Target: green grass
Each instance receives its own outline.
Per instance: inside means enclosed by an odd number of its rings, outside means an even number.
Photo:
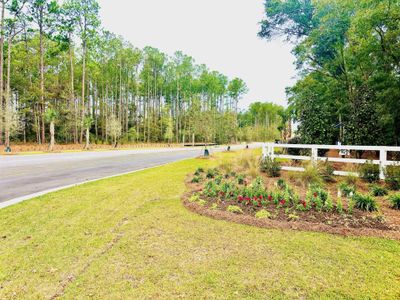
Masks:
[[[207,160],[189,160],[153,169],[87,184],[47,195],[0,210],[0,299],[25,298],[50,298],[57,295],[65,299],[95,298],[100,299],[160,299],[184,298],[189,299],[233,299],[304,298],[310,299],[331,298],[398,299],[400,295],[400,242],[374,238],[347,238],[328,234],[264,229],[215,220],[200,216],[186,210],[181,204],[180,195],[186,190],[183,181],[187,172],[194,172],[197,166],[209,164]]]

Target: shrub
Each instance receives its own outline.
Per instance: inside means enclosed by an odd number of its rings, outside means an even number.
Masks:
[[[247,169],[251,167],[252,166],[256,166],[258,165],[259,157],[252,152],[253,151],[244,151],[239,158],[238,157],[237,164],[243,169]]]
[[[204,173],[204,169],[200,167],[198,168],[197,168],[194,174],[196,176],[200,176],[202,172],[203,173]]]
[[[340,214],[344,213],[343,212],[343,204],[341,199],[339,198],[338,197],[336,204],[336,211]]]
[[[335,182],[335,180],[333,176],[335,170],[331,163],[327,160],[323,162],[321,162],[318,164],[318,168],[319,174],[324,181],[327,182]]]
[[[197,202],[199,199],[199,195],[197,194],[195,194],[191,196],[188,200],[190,202]]]
[[[300,217],[298,215],[294,214],[289,214],[288,217],[289,221],[297,221]]]
[[[374,182],[378,181],[380,177],[380,172],[379,165],[373,164],[372,161],[367,161],[366,163],[362,164],[359,171],[360,175],[361,178],[366,181],[371,183]]]
[[[226,174],[230,174],[233,170],[233,163],[232,159],[222,159],[219,164],[219,169],[223,171],[225,175]]]
[[[241,174],[237,176],[237,180],[238,184],[242,185],[243,183],[244,185],[245,180],[245,176]]]
[[[208,169],[207,172],[206,177],[209,179],[211,179],[218,175],[218,170],[214,168],[210,168],[212,169]]]
[[[353,198],[353,197],[349,199],[347,209],[348,213],[351,214],[353,213],[353,210],[355,206],[355,202]]]
[[[201,181],[201,177],[199,176],[194,176],[191,181],[191,183],[199,183]]]
[[[400,194],[398,193],[396,194],[394,194],[389,197],[389,200],[391,204],[392,208],[400,210]]]
[[[356,193],[353,197],[353,199],[355,203],[355,207],[361,210],[370,212],[375,211],[378,209],[377,204],[375,200],[372,196],[368,195],[364,195],[359,193]]]
[[[278,179],[277,184],[277,186],[281,189],[285,189],[287,185],[285,181],[283,180],[285,179],[280,179],[282,178]]]
[[[300,156],[301,154],[301,149],[297,148],[288,148],[287,151],[288,154],[291,155],[296,156]],[[301,144],[302,142],[300,137],[298,136],[297,136],[288,140],[288,144]]]
[[[229,207],[228,205],[227,211],[232,213],[239,214],[243,214],[243,211],[239,206],[231,205]]]
[[[354,185],[352,186],[356,185],[358,178],[358,177],[352,174],[348,174],[345,178],[344,182],[348,185]]]
[[[260,219],[271,218],[271,216],[270,212],[267,212],[269,211],[263,209],[263,210],[258,211],[255,215],[256,218]]]
[[[210,208],[212,210],[218,210],[218,205],[215,203],[214,202]]]
[[[394,190],[400,190],[400,166],[396,165],[397,166],[387,166],[386,168],[385,177],[385,181],[389,188],[389,189]]]
[[[280,175],[281,167],[279,163],[275,160],[274,160],[269,157],[266,157],[262,159],[260,163],[260,171],[267,174],[270,177],[279,177]]]
[[[208,203],[204,200],[200,199],[198,202],[198,203],[200,206],[204,206]]]
[[[355,186],[347,184],[346,182],[342,182],[339,186],[339,189],[342,195],[343,196],[347,198],[347,197],[351,197],[355,194],[356,190]]]
[[[309,163],[305,168],[304,172],[301,173],[301,178],[304,185],[304,186],[315,185],[321,185],[322,183],[323,182],[318,170],[312,163]]]
[[[328,197],[325,202],[324,205],[324,207],[325,211],[330,212],[333,210],[333,203],[332,198],[328,196]]]
[[[377,197],[380,196],[384,196],[388,194],[388,193],[387,189],[378,185],[374,184],[369,187],[371,192],[373,196]]]

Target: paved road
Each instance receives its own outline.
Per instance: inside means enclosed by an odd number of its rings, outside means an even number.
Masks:
[[[9,200],[60,187],[80,183],[86,181],[164,164],[184,159],[196,157],[202,154],[202,149],[199,148],[195,149],[191,148],[187,149],[178,149],[136,150],[122,150],[102,152],[88,152],[66,153],[19,156],[0,156],[0,204]],[[212,148],[211,152],[223,151],[226,148]],[[244,148],[244,146],[235,146],[234,149]],[[260,144],[251,144],[252,149]]]

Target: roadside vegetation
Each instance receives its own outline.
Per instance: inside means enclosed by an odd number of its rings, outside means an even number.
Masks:
[[[236,166],[230,163],[238,155],[234,153],[224,153],[208,160],[202,159],[189,160],[132,174],[91,183],[50,194],[0,210],[0,299],[39,298],[97,298],[251,298],[255,299],[276,298],[398,298],[400,291],[398,280],[400,273],[400,245],[398,241],[371,237],[351,237],[303,231],[267,229],[216,220],[190,212],[182,205],[181,196],[186,192],[185,181],[187,174],[196,171],[204,178],[206,174],[215,175],[214,170],[222,160],[226,162],[223,170],[228,171]],[[250,174],[242,177],[237,174],[237,180],[250,183]],[[262,221],[269,216],[265,209],[257,215]],[[247,207],[236,202],[235,205],[245,212]],[[234,214],[241,211],[236,208],[232,208]],[[251,165],[252,157],[246,150]]]

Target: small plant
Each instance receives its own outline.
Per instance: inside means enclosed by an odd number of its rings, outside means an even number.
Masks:
[[[201,206],[205,206],[207,203],[208,202],[202,199],[200,199],[197,203]]]
[[[304,186],[315,185],[321,185],[323,181],[321,176],[320,175],[318,168],[316,167],[311,163],[309,163],[305,168],[304,172],[300,173],[302,174],[300,175]]]
[[[239,214],[243,214],[243,211],[239,206],[231,205],[229,207],[228,205],[227,211],[232,213]]]
[[[328,212],[331,212],[333,209],[333,203],[332,198],[328,196],[328,197],[324,204],[324,210]]]
[[[355,194],[356,190],[356,189],[354,185],[350,185],[346,182],[342,182],[339,186],[339,190],[342,196],[346,197],[351,197]]]
[[[242,185],[243,183],[244,185],[245,180],[245,176],[241,174],[237,175],[237,179],[236,177],[238,184]]]
[[[260,219],[271,218],[271,216],[270,212],[267,212],[269,211],[263,209],[263,210],[258,211],[255,215],[256,218]]]
[[[218,210],[218,205],[215,203],[214,202],[210,208],[212,210]]]
[[[260,163],[260,171],[267,174],[270,177],[279,177],[280,175],[281,167],[279,163],[271,158],[267,156],[268,157],[263,158]]]
[[[197,194],[195,194],[191,196],[188,200],[189,202],[194,203],[192,202],[197,202],[199,199],[199,195]]]
[[[390,190],[396,190],[394,191],[400,190],[400,167],[399,165],[396,165],[392,166],[387,166],[386,168],[385,177],[385,181],[387,185]]]
[[[400,210],[400,193],[395,194],[391,195],[388,199],[390,201],[391,205],[391,207],[395,209]]]
[[[194,176],[191,181],[191,183],[199,183],[201,181],[201,177],[199,176]]]
[[[360,175],[361,178],[366,181],[371,183],[374,182],[378,181],[379,179],[380,174],[379,165],[373,164],[372,161],[368,161],[362,165],[361,166],[359,171]]]
[[[288,217],[289,221],[297,221],[300,217],[298,215],[294,214],[289,214]]]
[[[212,169],[208,169],[207,172],[206,176],[208,179],[212,179],[215,178],[218,174],[218,170],[214,168],[210,168]]]
[[[331,163],[327,160],[323,162],[318,164],[318,167],[319,173],[324,182],[335,182],[335,180],[333,176],[335,170]]]
[[[353,186],[355,186],[358,180],[358,177],[353,174],[349,173],[351,174],[348,174],[345,178],[344,182],[348,185]]]
[[[375,200],[372,196],[368,195],[360,194],[361,193],[356,193],[353,197],[353,199],[355,203],[355,207],[361,210],[370,212],[375,211],[378,209],[377,204]]]
[[[349,199],[347,208],[347,212],[350,214],[352,214],[355,206],[355,202],[353,198],[353,197]]]
[[[200,167],[198,168],[197,168],[194,174],[196,176],[200,176],[203,172],[204,174],[204,169]]]
[[[384,196],[388,194],[388,193],[387,189],[378,185],[374,184],[369,187],[371,192],[373,196],[377,197],[380,196]]]
[[[285,181],[285,180],[280,178],[279,180],[278,178],[277,185],[280,189],[285,189],[287,185]]]
[[[220,161],[219,165],[219,169],[223,171],[225,175],[226,174],[230,174],[233,170],[233,163],[232,159],[224,159]]]
[[[344,213],[343,212],[343,204],[341,199],[339,198],[338,197],[336,204],[336,211],[340,214]]]

